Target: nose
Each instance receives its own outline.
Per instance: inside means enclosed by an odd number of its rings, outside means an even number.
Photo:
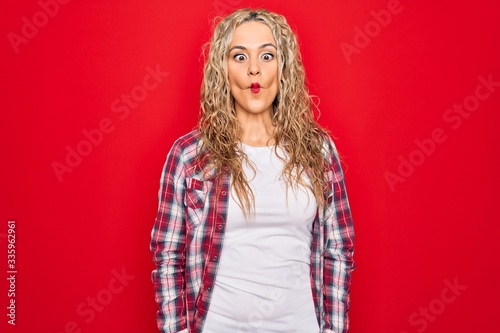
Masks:
[[[252,61],[250,61],[248,71],[248,76],[252,76],[259,75],[261,74],[260,65],[259,67],[258,61],[254,60]]]

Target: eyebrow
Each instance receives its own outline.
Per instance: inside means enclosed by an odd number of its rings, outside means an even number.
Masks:
[[[262,49],[270,46],[275,48],[277,50],[276,46],[272,43],[266,43],[259,46],[259,49]],[[238,45],[234,45],[229,51],[230,52],[234,50],[234,49],[247,50],[247,48],[243,46]]]

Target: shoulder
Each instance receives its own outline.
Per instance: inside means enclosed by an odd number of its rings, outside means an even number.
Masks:
[[[188,149],[194,146],[196,146],[200,143],[201,137],[200,133],[198,129],[195,129],[190,132],[176,139],[172,146],[172,147],[176,147],[180,149]]]
[[[194,130],[180,137],[174,142],[170,151],[167,160],[171,160],[175,165],[176,168],[181,168],[186,177],[194,177],[198,179],[205,178],[211,178],[215,176],[216,170],[211,166],[206,149],[203,148],[203,140],[200,131],[197,129]]]
[[[322,153],[325,158],[331,161],[333,157],[335,160],[339,158],[336,146],[331,136],[327,133],[323,133],[321,136],[322,148]]]
[[[197,154],[199,146],[201,145],[201,137],[198,129],[194,129],[194,130],[176,139],[172,145],[170,153],[174,153],[177,155],[184,155],[189,156]]]
[[[175,165],[182,165],[189,168],[190,165],[194,164],[198,155],[201,142],[200,135],[199,131],[196,129],[182,136],[175,140],[171,147],[167,157],[167,163]]]

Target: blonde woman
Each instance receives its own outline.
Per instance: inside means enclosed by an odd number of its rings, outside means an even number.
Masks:
[[[241,9],[221,20],[216,27],[209,45],[201,91],[201,115],[197,128],[174,143],[167,157],[160,183],[158,212],[152,234],[151,249],[156,267],[152,275],[158,308],[157,321],[160,332],[221,333],[258,332],[263,333],[292,332],[303,333],[348,332],[349,295],[353,262],[354,236],[350,211],[341,166],[333,143],[326,131],[314,119],[314,107],[305,85],[305,76],[295,36],[283,16],[264,10]]]

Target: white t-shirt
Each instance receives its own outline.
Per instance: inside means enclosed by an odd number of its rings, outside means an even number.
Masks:
[[[288,189],[288,201],[286,187],[281,175],[284,163],[274,152],[274,147],[254,147],[242,144],[243,149],[256,168],[256,173],[244,163],[243,168],[255,196],[255,215],[247,221],[237,203],[235,193],[231,193],[222,251],[209,309],[203,329],[203,333],[318,333],[319,329],[313,302],[310,280],[310,260],[312,236],[312,225],[316,212],[316,201],[311,191],[301,186]],[[278,149],[280,156],[285,157],[285,151]]]

